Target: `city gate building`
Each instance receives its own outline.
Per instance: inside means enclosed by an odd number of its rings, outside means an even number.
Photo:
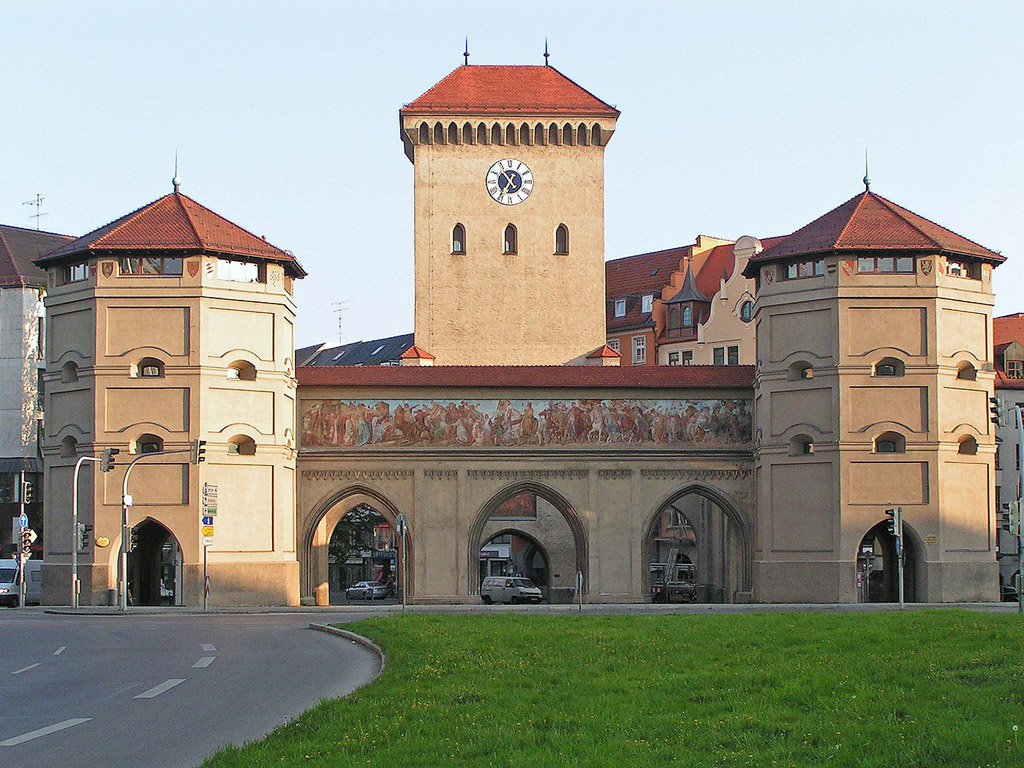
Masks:
[[[992,269],[1004,258],[867,190],[787,238],[726,244],[743,255],[731,292],[737,325],[722,338],[740,338],[741,322],[756,324],[755,365],[625,366],[607,342],[603,231],[604,155],[619,112],[553,68],[465,65],[400,110],[402,145],[413,164],[416,297],[414,342],[396,367],[294,366],[292,281],[305,274],[295,259],[176,191],[37,260],[49,273],[47,531],[70,527],[70,469],[78,456],[117,446],[124,456],[208,440],[208,462],[190,467],[182,454],[139,468],[129,523],[141,538],[128,570],[137,602],[201,602],[200,496],[204,484],[218,485],[220,504],[209,559],[213,604],[324,604],[331,601],[328,554],[332,531],[354,508],[370,507],[391,524],[407,520],[408,598],[414,602],[478,601],[488,542],[516,539],[551,600],[572,596],[579,577],[588,602],[648,600],[653,569],[670,549],[697,569],[699,599],[711,602],[851,602],[895,595],[895,554],[883,510],[898,504],[906,511],[909,600],[996,600],[993,435],[986,413],[992,385]],[[82,552],[85,602],[105,602],[115,585],[122,469],[102,478],[86,477],[82,515],[111,546]],[[47,538],[44,600],[68,602],[70,552],[63,536]],[[709,303],[686,273],[658,302]]]

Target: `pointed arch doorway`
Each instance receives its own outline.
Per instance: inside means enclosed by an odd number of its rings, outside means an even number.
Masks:
[[[128,556],[128,590],[131,604],[138,606],[182,606],[182,552],[177,540],[170,531],[160,523],[150,518],[132,528],[132,537],[135,544]]]

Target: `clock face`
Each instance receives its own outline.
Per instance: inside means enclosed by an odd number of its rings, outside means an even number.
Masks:
[[[514,159],[504,159],[492,164],[486,175],[486,185],[489,195],[497,202],[503,205],[515,205],[526,200],[532,191],[534,183],[532,171],[524,162]]]

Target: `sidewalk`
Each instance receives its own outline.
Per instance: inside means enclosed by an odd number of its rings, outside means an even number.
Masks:
[[[359,605],[212,607],[207,611],[194,607],[130,607],[125,613],[111,606],[82,606],[76,611],[66,606],[46,606],[19,610],[39,610],[49,614],[91,616],[121,616],[239,615],[284,614],[317,617],[333,615],[343,616],[362,615],[388,615],[403,612],[401,605],[368,603]],[[844,604],[666,604],[636,603],[584,603],[582,613],[590,615],[657,614],[742,614],[768,612],[869,612],[898,610],[896,603]],[[578,605],[553,605],[515,606],[472,604],[409,605],[405,612],[427,614],[483,614],[510,612],[529,614],[571,614],[581,612]],[[999,613],[1017,613],[1017,603],[907,603],[905,610],[955,609]]]

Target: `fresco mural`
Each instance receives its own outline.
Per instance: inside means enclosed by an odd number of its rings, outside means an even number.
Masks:
[[[752,424],[750,401],[741,399],[631,400],[621,399],[556,399],[541,401],[503,399],[499,400],[405,400],[305,401],[302,411],[302,446],[351,448],[408,447],[450,448],[547,446],[608,446],[721,447],[744,446],[751,442]]]

